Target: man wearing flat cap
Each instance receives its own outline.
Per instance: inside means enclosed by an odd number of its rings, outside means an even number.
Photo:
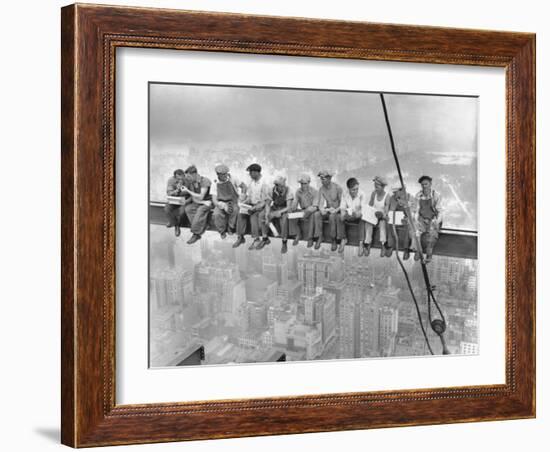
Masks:
[[[412,222],[407,216],[408,212],[413,204],[413,196],[400,186],[391,188],[391,194],[389,202],[387,215],[390,220],[393,216],[393,212],[402,212],[403,216],[401,222],[403,227],[399,229],[396,229],[397,237],[394,234],[393,228],[388,224],[387,242],[387,246],[390,250],[387,254],[391,255],[391,251],[395,249],[397,253],[399,251],[398,247],[400,244],[403,251],[403,260],[408,260],[410,256],[412,231]]]
[[[183,190],[187,183],[185,172],[181,169],[176,169],[173,174],[173,176],[168,179],[166,191],[167,196],[171,197],[180,198],[180,202],[167,202],[164,208],[168,221],[167,228],[174,227],[176,237],[179,237],[181,233],[181,224],[185,215],[185,207],[191,200],[189,194]]]
[[[364,255],[367,256],[370,252],[370,248],[372,244],[374,229],[377,228],[379,232],[379,239],[381,246],[380,257],[388,256],[387,257],[391,256],[392,248],[389,247],[387,243],[387,223],[386,219],[389,208],[390,195],[385,189],[387,182],[382,176],[377,176],[373,179],[374,189],[370,196],[369,205],[375,209],[375,214],[378,221],[375,225],[368,222],[366,224],[365,248]]]
[[[228,233],[231,234],[235,232],[239,208],[238,204],[240,192],[244,184],[232,177],[229,171],[229,167],[224,164],[220,164],[215,167],[215,171],[217,175],[217,179],[211,189],[212,200],[214,207],[213,216],[214,224],[222,239],[225,239]]]
[[[328,220],[329,226],[329,237],[331,241],[331,250],[335,252],[338,248],[338,242],[342,240],[345,235],[344,228],[344,224],[340,216],[339,210],[343,191],[341,187],[332,181],[332,172],[328,170],[321,170],[318,174],[321,180],[321,186],[319,189],[317,197],[313,205],[319,210],[314,213],[315,228],[320,231],[322,230],[322,220]],[[315,243],[315,249],[319,249],[321,244],[321,233]]]
[[[241,202],[250,206],[247,213],[239,212],[237,219],[237,232],[238,236],[237,241],[232,245],[235,248],[246,242],[244,236],[246,232],[248,222],[250,222],[251,234],[253,241],[249,248],[251,250],[256,249],[260,249],[270,242],[268,236],[264,240],[260,238],[260,217],[264,211],[266,203],[270,198],[270,188],[262,179],[261,171],[262,169],[259,164],[254,163],[247,167],[250,177],[249,183],[245,185],[244,193],[241,194]]]
[[[282,241],[281,253],[287,253],[287,243],[289,234],[288,221],[288,213],[293,199],[293,195],[286,183],[286,178],[279,176],[274,180],[274,186],[271,192],[270,199],[266,200],[266,206],[263,214],[260,218],[260,223],[263,237],[262,242],[268,240],[268,224],[272,221],[278,224]]]
[[[432,177],[425,175],[419,178],[418,182],[421,186],[421,190],[416,194],[413,217],[415,221],[416,233],[420,241],[424,236],[426,240],[426,263],[431,261],[434,247],[437,242],[442,222],[443,209],[441,196],[437,191],[432,188]],[[415,260],[421,260],[421,251],[415,248]]]
[[[184,191],[190,195],[192,202],[185,207],[185,212],[189,219],[191,226],[192,237],[186,242],[192,244],[201,239],[202,234],[204,233],[207,227],[208,217],[213,207],[210,194],[211,182],[208,178],[200,175],[195,165],[191,165],[185,171],[189,184],[189,188],[185,186]]]
[[[311,177],[306,174],[302,174],[298,180],[300,186],[295,193],[292,205],[292,212],[303,212],[303,218],[289,220],[289,236],[294,237],[293,246],[297,245],[301,237],[307,240],[307,248],[313,247],[314,240],[317,240],[321,235],[321,230],[315,229],[315,223],[312,216],[317,209],[314,204],[318,195],[317,190],[310,185]]]

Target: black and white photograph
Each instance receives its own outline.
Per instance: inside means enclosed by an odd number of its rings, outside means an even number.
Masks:
[[[478,97],[453,95],[187,84],[149,82],[149,367],[428,356],[433,355],[470,355],[479,353],[478,329],[477,213]]]

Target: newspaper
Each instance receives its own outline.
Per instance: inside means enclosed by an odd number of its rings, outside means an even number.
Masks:
[[[271,221],[270,221],[268,225],[274,236],[277,237],[279,236],[279,233],[276,228]]]
[[[368,223],[375,225],[378,223],[378,219],[375,214],[376,214],[377,210],[373,207],[367,204],[363,204],[361,207],[362,219]]]
[[[240,202],[238,203],[239,209],[239,213],[241,214],[248,215],[249,213],[249,209],[253,208],[252,207],[251,205]]]
[[[390,224],[401,225],[402,223],[402,219],[403,219],[405,215],[403,211],[390,211],[388,215],[389,220],[388,223]],[[394,220],[394,212],[395,214],[395,223]]]
[[[302,211],[298,211],[300,212],[292,212],[288,214],[288,218],[291,219],[300,219],[304,217],[304,212]]]
[[[179,205],[183,205],[185,202],[186,198],[177,196],[167,196],[167,202],[168,204]]]

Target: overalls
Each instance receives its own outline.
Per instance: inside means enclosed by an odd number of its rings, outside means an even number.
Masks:
[[[235,231],[237,219],[239,211],[238,202],[239,195],[231,179],[224,182],[217,182],[217,200],[227,204],[229,212],[224,211],[218,207],[215,207],[213,215],[214,221],[217,231],[221,234],[228,230]]]
[[[429,238],[433,240],[437,240],[439,232],[440,225],[439,223],[435,224],[432,220],[437,217],[437,212],[433,205],[433,191],[432,196],[428,199],[419,199],[418,226],[418,231],[420,234],[427,233]]]

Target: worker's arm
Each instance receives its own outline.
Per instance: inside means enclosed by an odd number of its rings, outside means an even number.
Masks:
[[[190,190],[186,187],[184,187],[184,191],[190,195],[196,203],[197,202],[202,201],[208,190],[208,187],[201,187],[201,189],[200,193],[197,193]]]
[[[177,196],[181,194],[179,186],[174,179],[170,178],[167,183],[167,185],[166,192],[168,196]]]
[[[391,200],[392,196],[388,194],[385,199],[384,206],[384,216],[387,220],[388,219],[389,209],[390,211]]]
[[[369,202],[369,206],[373,207],[374,205],[374,200],[375,194],[374,190],[371,194]]]

